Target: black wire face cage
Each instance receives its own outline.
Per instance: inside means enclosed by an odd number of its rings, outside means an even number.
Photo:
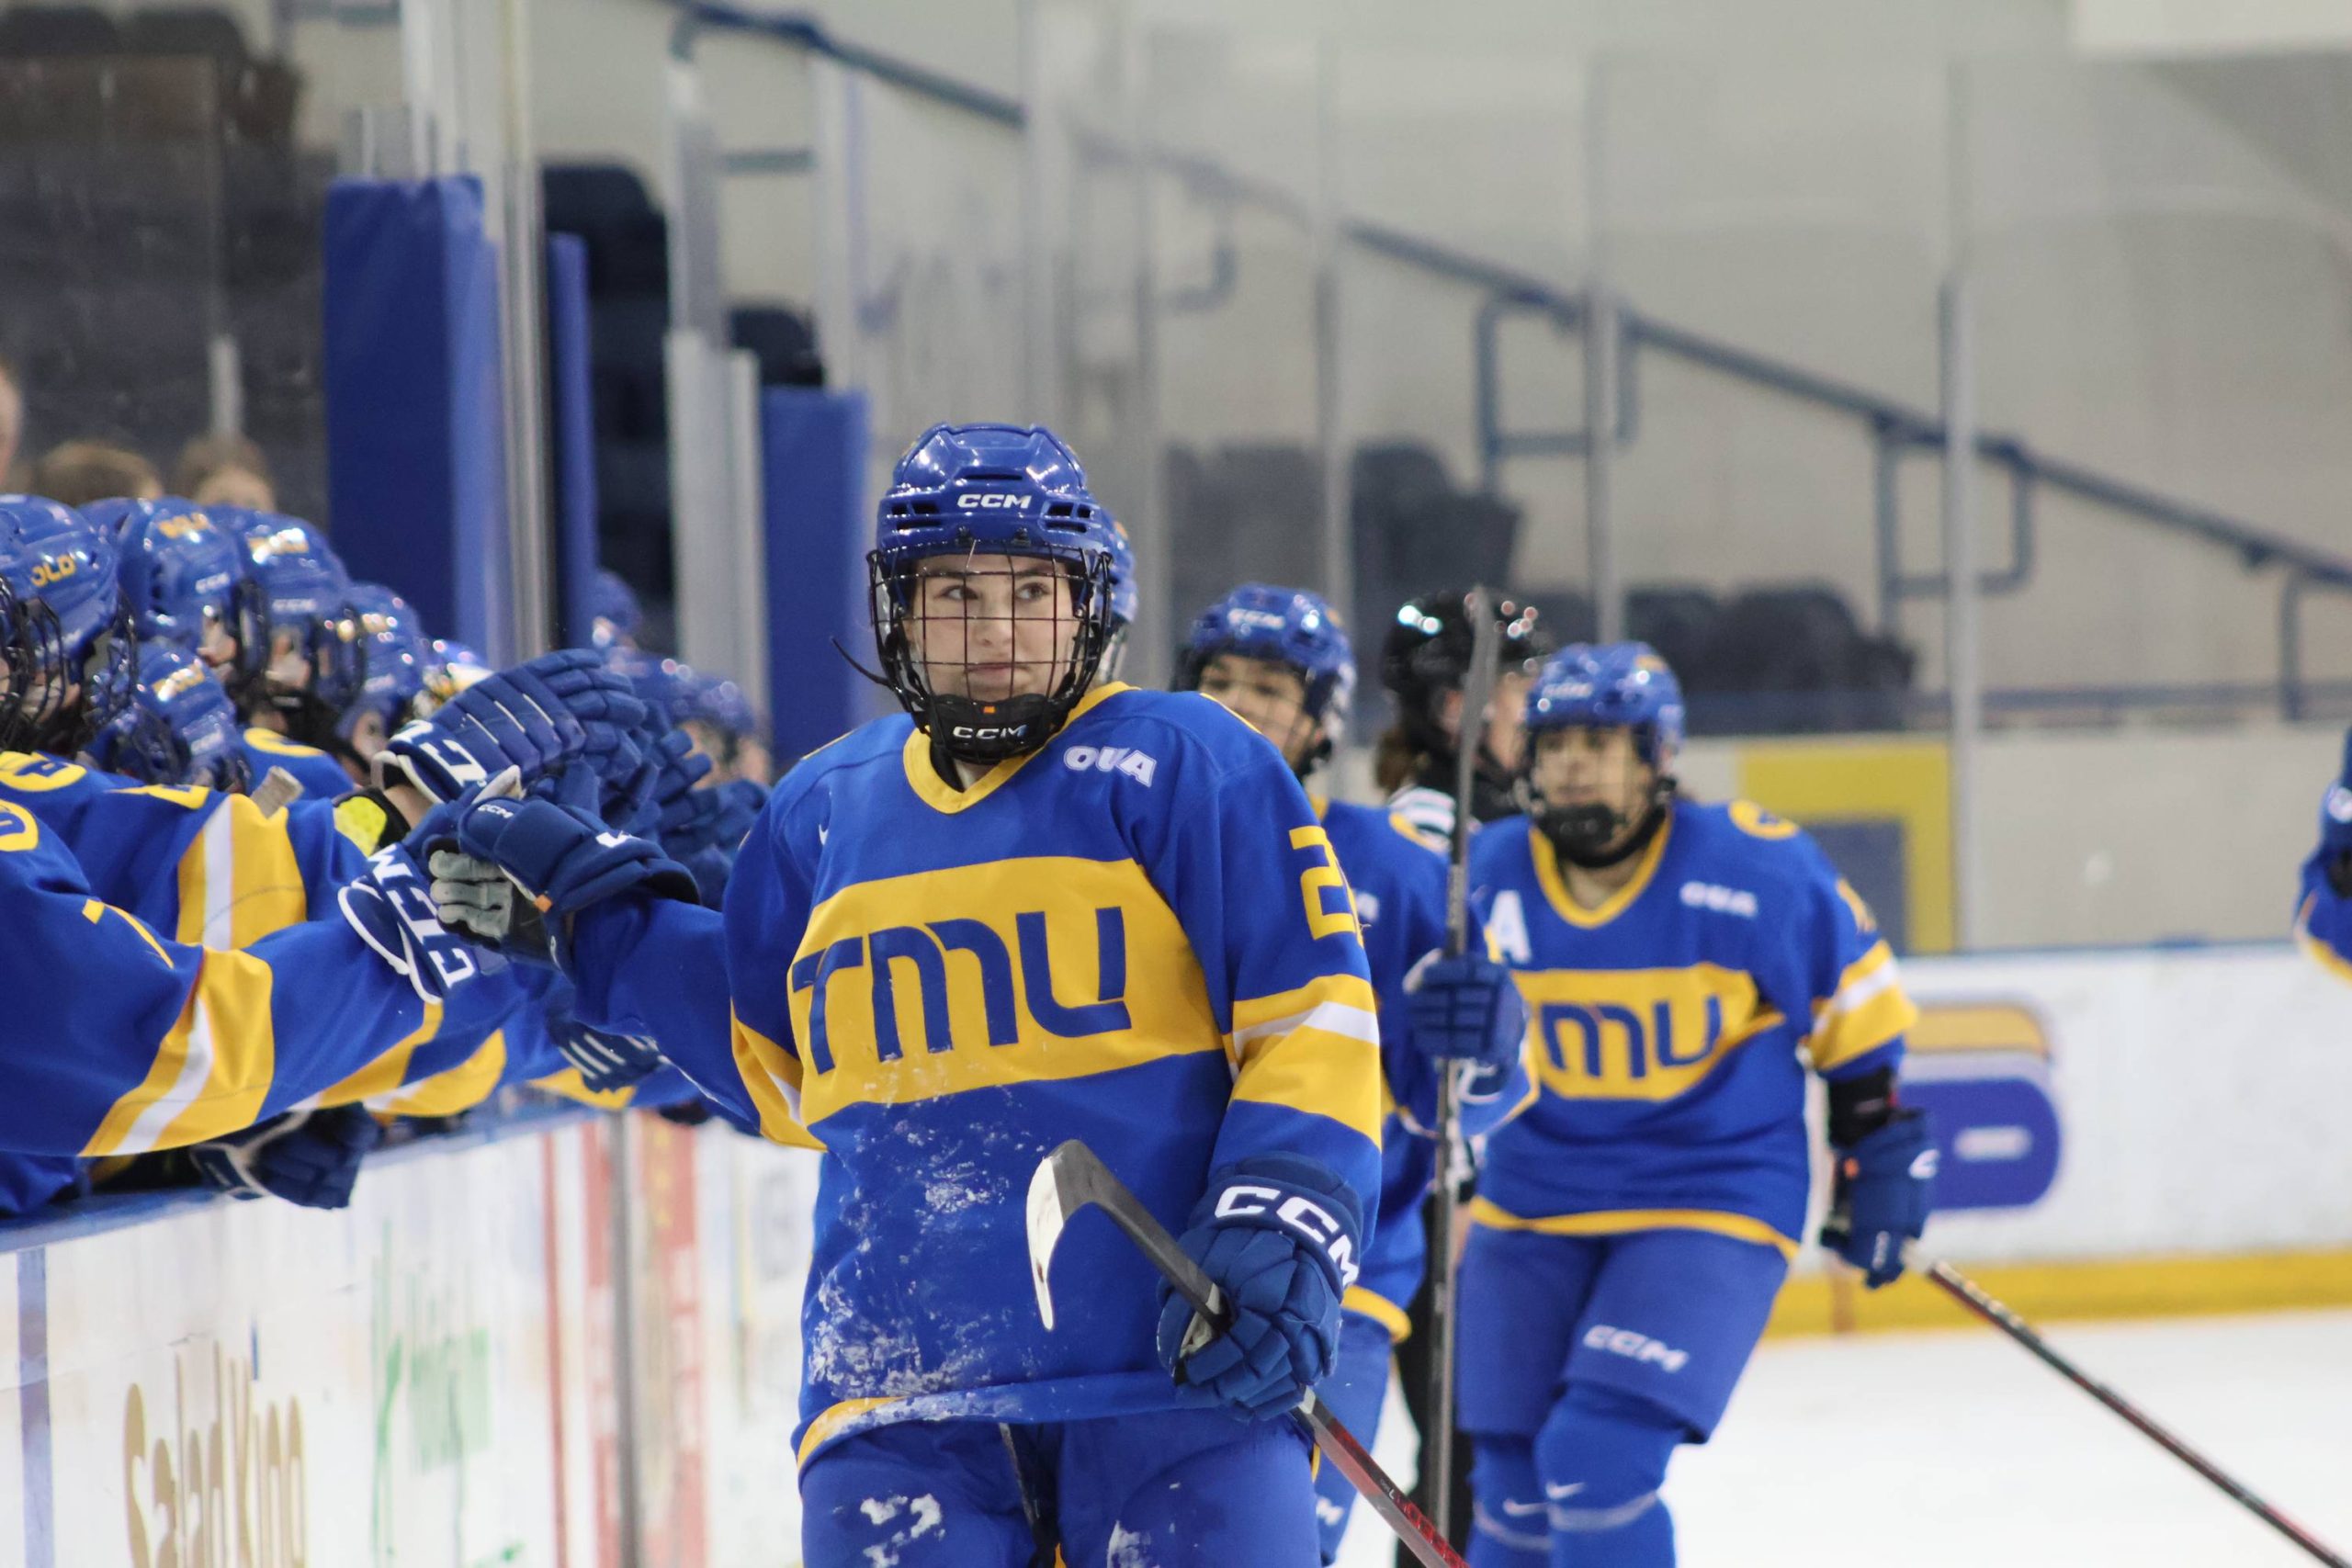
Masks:
[[[1059,729],[1095,681],[1111,633],[1109,554],[1091,549],[1080,559],[1038,551],[1018,551],[992,542],[985,550],[975,545],[965,555],[869,553],[871,613],[885,682],[937,749],[960,761],[985,766],[1035,750]],[[1027,563],[1046,563],[1066,584],[1070,607],[1065,615],[1059,592],[1044,610],[1026,613],[1019,599]],[[960,578],[970,590],[955,615],[927,612],[922,579]],[[1051,621],[1053,656],[1045,661],[1016,659],[1022,628]],[[965,657],[953,664],[940,658],[951,639]],[[994,658],[974,660],[975,642]],[[918,650],[917,625],[930,653]],[[1001,595],[1001,612],[985,602]]]
[[[52,609],[38,599],[21,599],[5,578],[0,578],[0,675],[5,675],[6,693],[0,695],[0,750],[32,750],[69,757],[82,750],[131,698],[135,678],[135,641],[128,605],[119,602],[107,629],[98,637],[78,672],[71,667],[62,628]]]
[[[358,608],[347,603],[300,625],[300,644],[311,671],[308,687],[290,691],[274,686],[267,676],[278,626],[264,584],[246,580],[232,592],[231,615],[238,644],[229,687],[242,715],[249,717],[265,706],[280,715],[291,740],[322,750],[336,750],[342,743],[336,728],[342,717],[363,694],[368,671],[367,639]]]

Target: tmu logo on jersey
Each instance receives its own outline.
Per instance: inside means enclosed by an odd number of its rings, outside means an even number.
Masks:
[[[853,1102],[902,1103],[974,1089],[1109,1072],[1180,1052],[1224,1049],[1202,977],[1173,912],[1133,863],[1032,857],[858,883],[819,903],[787,976],[795,1032],[807,1070],[802,1110],[812,1122]]]
[[[1753,977],[1740,971],[1703,963],[1682,968],[1618,971],[1522,970],[1517,976],[1531,1016],[1538,1047],[1534,1071],[1544,1090],[1565,1098],[1663,1101],[1681,1095],[1705,1077],[1739,1044],[1782,1021],[1781,1014],[1761,999]]]
[[[2052,1048],[2041,1019],[2026,1006],[2007,1002],[1922,1004],[1920,1021],[1909,1033],[1900,1090],[1904,1102],[1928,1111],[1938,1145],[1933,1203],[1938,1211],[2026,1207],[2038,1201],[2054,1182],[2062,1150],[2061,1124],[2051,1082]]]

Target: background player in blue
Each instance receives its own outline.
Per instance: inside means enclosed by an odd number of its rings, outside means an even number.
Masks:
[[[1829,1132],[1838,1163],[1829,1240],[1878,1287],[1902,1273],[1901,1246],[1923,1228],[1935,1152],[1922,1116],[1895,1106],[1894,1075],[1914,1013],[1865,907],[1801,830],[1745,803],[1704,807],[1676,798],[1672,768],[1683,725],[1680,694],[1670,670],[1645,645],[1572,646],[1547,661],[1527,699],[1529,816],[1490,823],[1472,845],[1473,888],[1492,942],[1515,968],[1533,1018],[1538,1103],[1489,1139],[1461,1278],[1460,1421],[1476,1446],[1474,1566],[1661,1568],[1674,1561],[1671,1520],[1658,1495],[1674,1447],[1708,1438],[1764,1325],[1804,1221],[1811,1168],[1802,1051],[1829,1085]]]
[[[2352,980],[2352,735],[2346,737],[2344,767],[2322,800],[2319,845],[2301,865],[2294,929],[2304,950],[2325,967],[2346,980]]]
[[[1109,628],[1109,519],[1067,447],[1043,429],[935,426],[902,459],[878,510],[871,597],[882,675],[908,713],[865,726],[804,760],[774,792],[727,885],[723,947],[671,869],[596,903],[616,838],[549,801],[488,801],[466,814],[459,844],[527,886],[577,987],[576,1018],[590,1029],[649,1037],[729,1114],[825,1149],[808,1296],[801,1465],[805,1560],[814,1568],[1027,1565],[1049,1538],[1071,1564],[1125,1560],[1234,1568],[1312,1562],[1317,1545],[1306,1447],[1284,1412],[1328,1373],[1380,1175],[1377,1010],[1346,884],[1302,789],[1273,750],[1211,702],[1095,682]],[[1040,1156],[1068,1136],[1085,1139],[1221,1284],[1238,1315],[1210,1336],[1107,1222],[1074,1224],[1056,1266],[1070,1304],[1050,1333],[1039,1322],[1026,1269],[1023,1196]],[[454,918],[495,935],[481,908],[450,905]],[[1283,1203],[1230,1201],[1246,1186],[1282,1191]],[[731,992],[733,1023],[708,1015]]]
[[[1446,936],[1446,862],[1390,810],[1330,800],[1309,792],[1352,891],[1379,1008],[1384,1068],[1391,1107],[1384,1127],[1382,1187],[1376,1223],[1359,1280],[1345,1292],[1339,1365],[1318,1393],[1340,1420],[1367,1443],[1374,1439],[1385,1397],[1394,1347],[1409,1335],[1408,1312],[1425,1269],[1427,1241],[1420,1211],[1435,1175],[1436,1061],[1447,1056],[1473,1064],[1460,1089],[1464,1134],[1477,1138],[1525,1106],[1532,1091],[1521,1056],[1526,1020],[1509,970],[1476,950],[1464,962],[1438,957]],[[1215,698],[1273,743],[1303,784],[1345,732],[1354,677],[1353,649],[1326,601],[1309,592],[1249,583],[1227,593],[1195,617],[1181,656],[1177,685]],[[1324,1562],[1336,1558],[1356,1494],[1336,1467],[1324,1466],[1316,1482]]]

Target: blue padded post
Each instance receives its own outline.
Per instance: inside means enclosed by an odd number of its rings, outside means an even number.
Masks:
[[[333,540],[356,577],[389,583],[412,600],[435,635],[455,636],[499,660],[517,648],[511,609],[497,260],[484,226],[482,187],[472,175],[421,181],[338,179],[329,190],[324,222],[324,385]]]

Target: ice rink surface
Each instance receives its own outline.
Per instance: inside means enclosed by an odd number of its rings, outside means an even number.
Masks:
[[[1713,1443],[1679,1454],[1668,1483],[1684,1568],[2289,1568],[2313,1561],[2004,1336],[1988,1328],[1770,1341],[1759,1350]],[[2352,1310],[2113,1324],[2058,1324],[2046,1331],[2052,1345],[2343,1553],[2352,1554]],[[1340,1561],[1344,1568],[1385,1567],[1390,1551],[1360,1507]],[[1409,1470],[1412,1451],[1384,1421],[1382,1460]]]

